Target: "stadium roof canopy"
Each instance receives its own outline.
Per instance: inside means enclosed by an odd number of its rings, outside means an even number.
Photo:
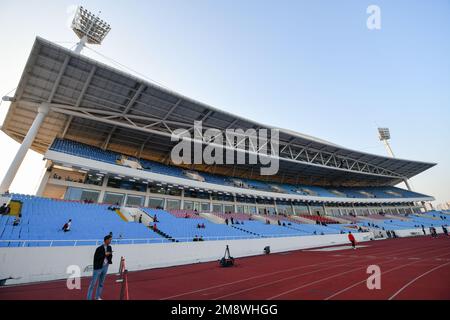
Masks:
[[[268,126],[228,113],[96,61],[37,37],[2,128],[5,133],[21,143],[36,116],[39,103],[50,103],[51,109],[32,145],[32,149],[43,154],[48,148],[55,137],[66,138],[130,155],[168,163],[170,159],[170,152],[176,143],[171,141],[171,131],[180,128],[188,129],[192,134],[194,121],[203,121],[203,129],[212,128],[222,130],[240,128],[244,130],[250,129],[273,128]],[[279,143],[280,170],[276,177],[261,176],[266,180],[313,184],[358,186],[365,185],[394,185],[426,170],[436,164],[380,156],[352,150],[309,136],[279,128]],[[197,165],[188,167],[195,170],[246,177],[257,178],[259,174],[258,165],[220,165],[208,166]],[[225,147],[235,149],[235,145],[224,140]]]

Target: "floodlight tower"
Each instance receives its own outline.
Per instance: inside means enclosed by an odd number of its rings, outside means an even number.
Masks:
[[[381,141],[384,143],[388,153],[391,157],[395,158],[395,156],[389,143],[389,141],[391,137],[389,128],[378,128],[379,137],[380,141]]]
[[[81,6],[78,6],[74,17],[71,26],[72,29],[80,39],[80,41],[77,45],[74,51],[79,54],[85,46],[87,44],[95,44],[100,45],[104,39],[111,29],[110,25],[105,22],[95,15]]]
[[[395,158],[395,156],[389,143],[389,141],[391,138],[390,132],[389,128],[378,128],[379,139],[384,143],[388,153],[392,158]],[[412,191],[412,190],[407,179],[405,177],[404,182],[408,190]]]

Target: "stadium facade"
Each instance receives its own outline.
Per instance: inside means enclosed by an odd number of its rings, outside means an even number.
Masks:
[[[427,201],[433,201],[433,197],[394,187],[430,168],[436,164],[375,155],[348,149],[326,141],[285,129],[275,128],[231,114],[199,102],[91,59],[38,37],[34,44],[2,128],[3,133],[22,144],[1,185],[1,193],[7,192],[28,148],[40,153],[46,158],[46,170],[37,192],[38,196],[60,199],[107,203],[129,206],[192,210],[207,212],[220,212],[286,214],[324,214],[336,216],[349,214],[398,213],[419,212]],[[201,121],[204,129],[213,129],[223,132],[228,129],[277,129],[279,136],[278,154],[274,156],[279,163],[278,174],[270,176],[260,176],[261,164],[210,165],[198,164],[172,165],[170,153],[176,143],[171,139],[174,130],[181,128],[194,132],[194,123]],[[237,154],[242,153],[247,157],[253,153],[258,154],[258,148],[246,141],[247,149],[238,148],[234,142],[224,139],[222,147]],[[196,139],[194,135],[189,142],[200,144],[204,147],[215,142]]]

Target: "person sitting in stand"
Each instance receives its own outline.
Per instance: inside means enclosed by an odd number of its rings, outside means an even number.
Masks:
[[[201,228],[205,229],[203,228],[205,228],[205,224],[203,222],[201,225]]]
[[[198,241],[204,241],[203,237],[201,235],[200,238],[199,237]]]
[[[277,221],[279,226],[281,226],[281,221],[279,220]]]
[[[70,231],[72,221],[73,220],[69,219],[68,222],[65,223],[62,229],[65,233],[66,232]]]
[[[6,214],[6,212],[7,208],[6,203],[2,203],[4,204],[0,207],[0,214]]]
[[[159,222],[157,218],[157,217],[156,213],[153,218],[154,223],[155,222]]]
[[[195,237],[193,239],[194,243],[195,242],[199,241],[199,239],[197,235],[195,235]]]
[[[13,226],[16,226],[20,224],[20,217],[18,216],[14,219]]]
[[[158,229],[157,230],[157,225],[155,222],[152,227],[152,228],[155,233]]]
[[[184,218],[187,218],[185,219],[189,218],[189,216],[186,211]]]

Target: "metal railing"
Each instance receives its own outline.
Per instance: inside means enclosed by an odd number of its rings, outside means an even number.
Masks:
[[[103,240],[95,239],[66,239],[68,240],[60,239],[50,239],[46,240],[40,239],[33,240],[29,239],[25,240],[19,240],[0,240],[0,247],[42,247],[69,246],[96,245],[97,246],[103,243]],[[293,234],[274,234],[256,235],[234,236],[214,236],[202,237],[203,241],[237,240],[251,239],[270,238],[306,236],[304,235],[292,233]],[[173,243],[172,239],[162,238],[147,238],[127,239],[116,239],[112,240],[112,245],[137,244]],[[181,242],[195,242],[193,237],[173,237],[174,241]],[[5,246],[1,244],[8,244]]]

